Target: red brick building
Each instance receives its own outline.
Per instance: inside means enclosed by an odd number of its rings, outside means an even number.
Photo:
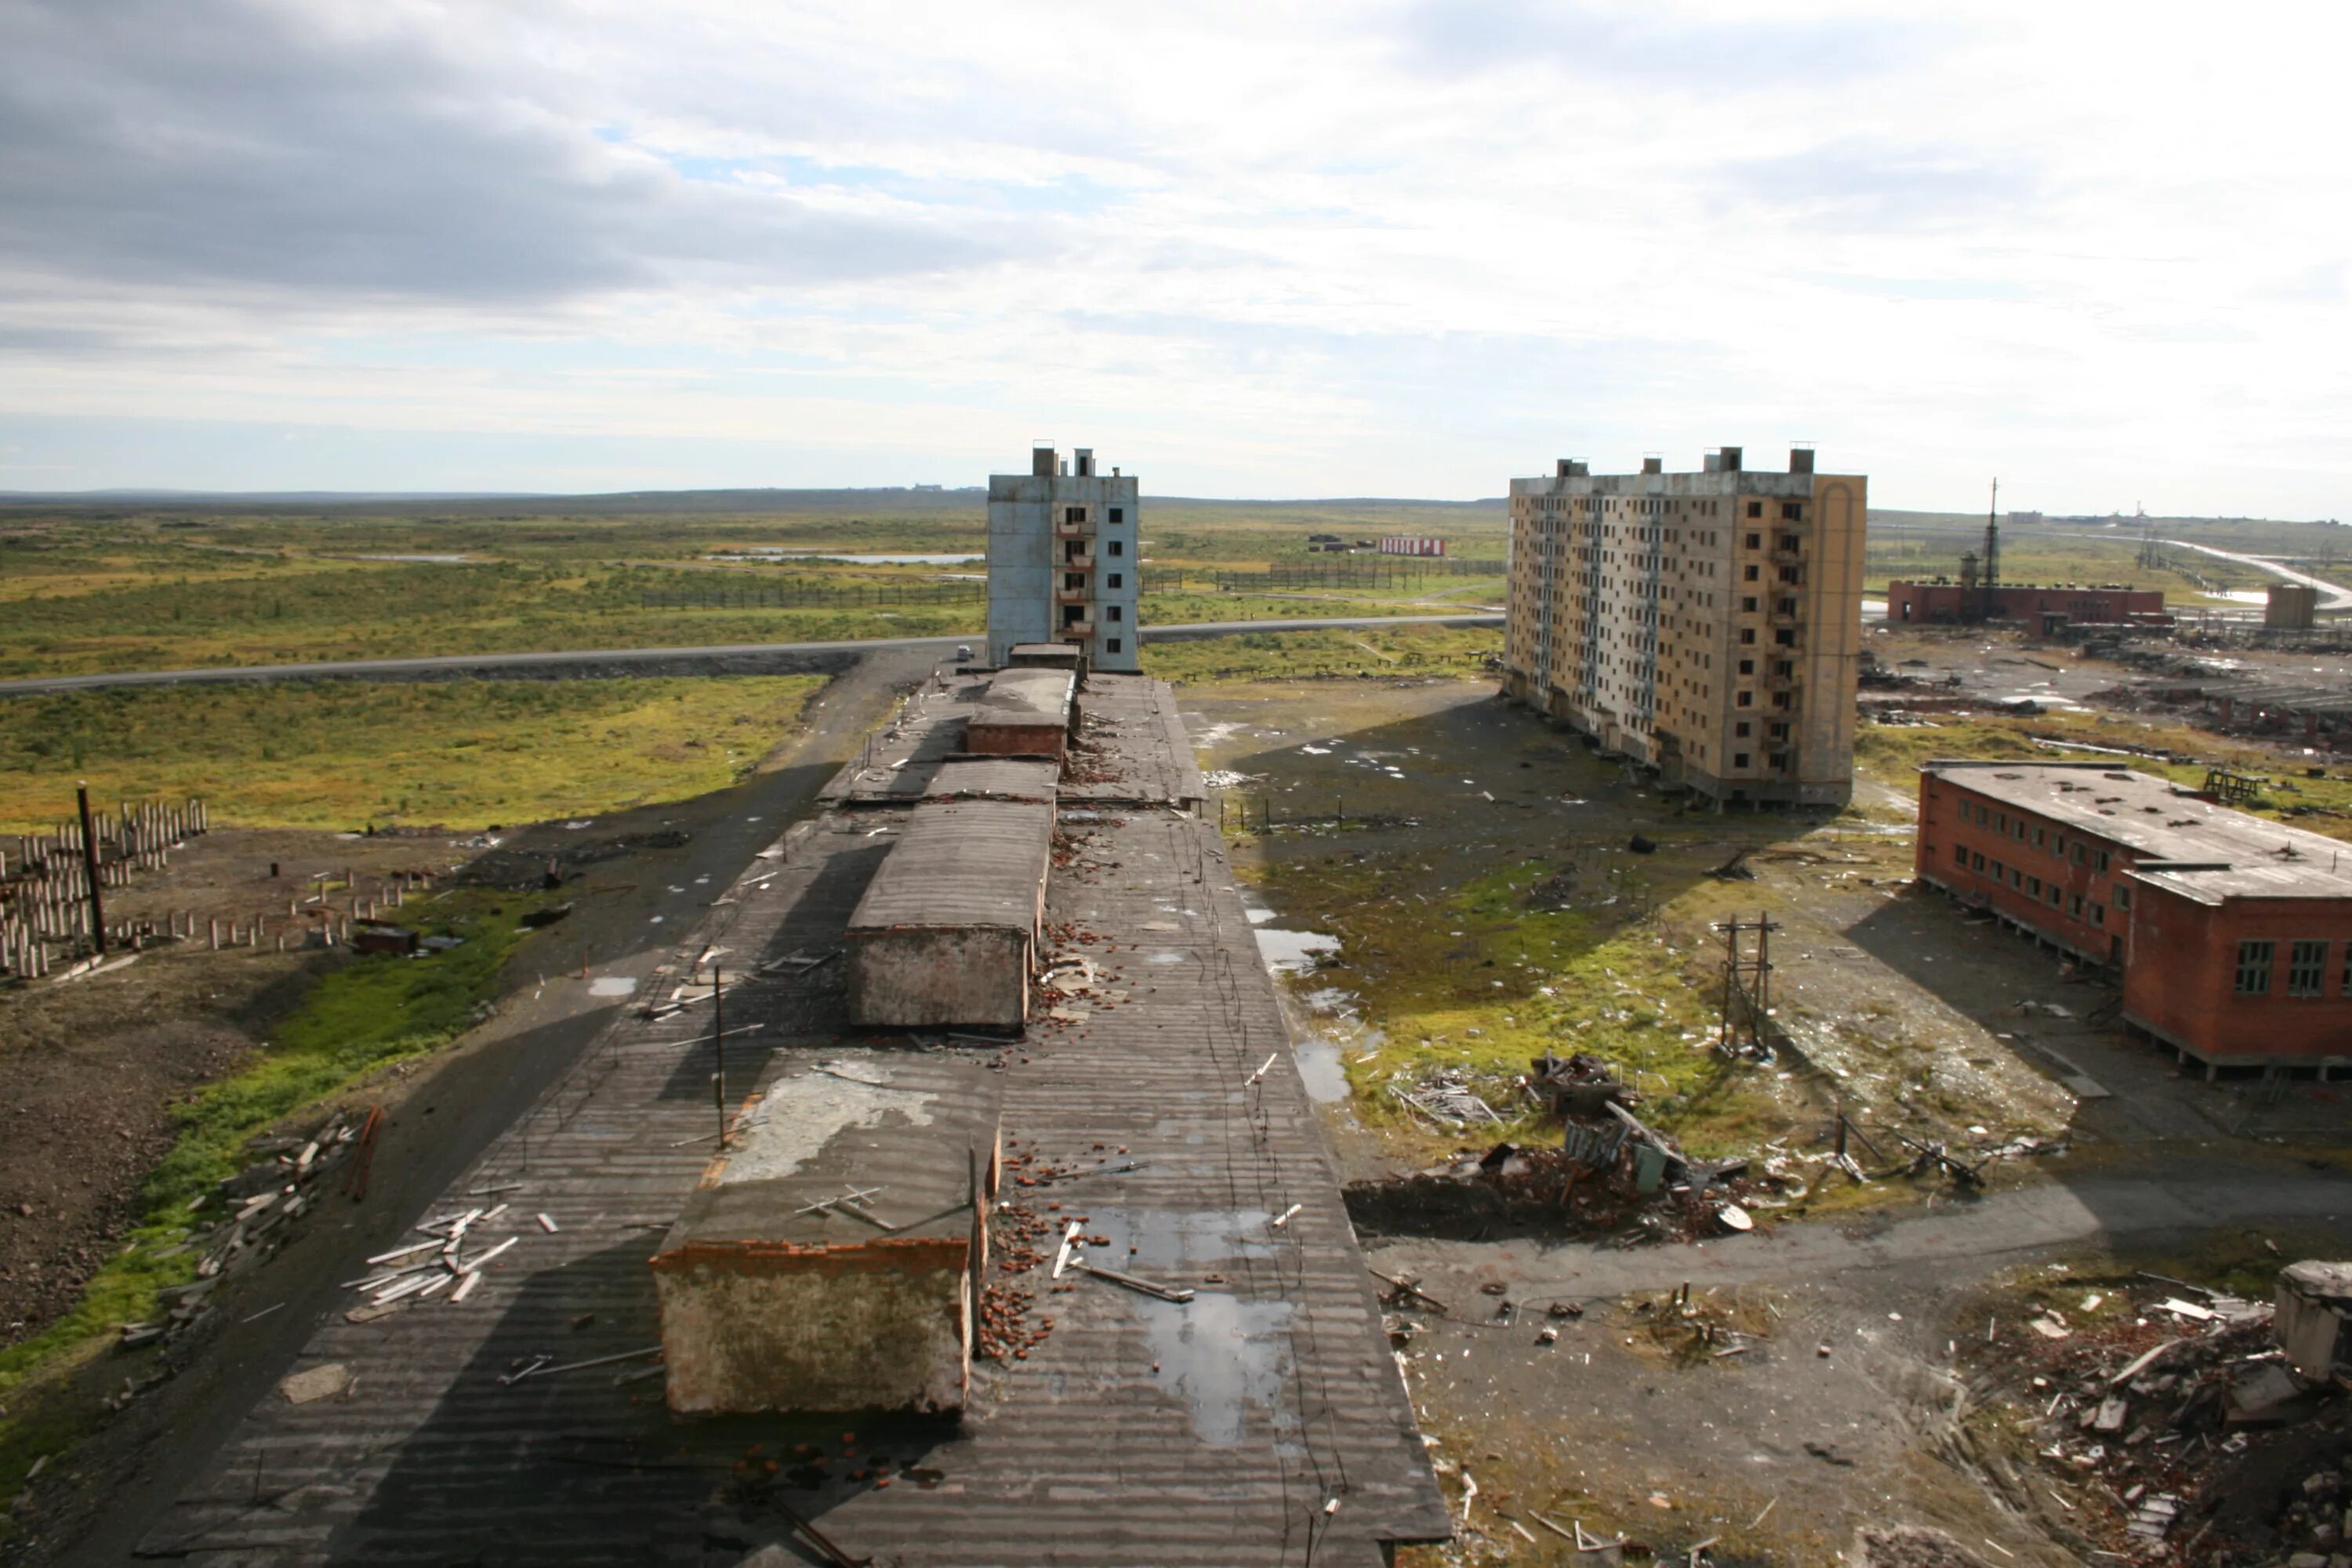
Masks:
[[[1918,879],[2072,953],[2120,973],[2126,1024],[2214,1070],[2223,1067],[2352,1067],[2352,846],[2224,807],[2180,784],[2103,763],[1928,763],[1922,770],[1916,868]]]
[[[2170,624],[2161,590],[2141,590],[2116,585],[2083,586],[2078,585],[1999,585],[1992,590],[1992,619],[2023,623],[2035,631],[2049,629],[2048,616],[2060,616],[2066,623],[2120,624],[2124,623]],[[1890,623],[1955,623],[1983,612],[1984,589],[1958,583],[1895,581],[1888,584],[1886,615]]]

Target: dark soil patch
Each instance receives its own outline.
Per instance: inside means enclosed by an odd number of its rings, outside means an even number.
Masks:
[[[152,954],[132,971],[52,992],[13,998],[0,1016],[7,1047],[0,1052],[0,1345],[13,1344],[39,1331],[77,1301],[85,1283],[139,1216],[141,1186],[173,1139],[171,1103],[229,1072],[258,1047],[258,1036],[215,1008],[268,1011],[259,997],[298,959],[246,959],[242,973],[200,982],[197,954]],[[197,1016],[164,1016],[171,996]],[[209,996],[184,994],[200,984],[224,988]]]

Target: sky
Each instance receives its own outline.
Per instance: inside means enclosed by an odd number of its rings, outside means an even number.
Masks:
[[[2340,106],[2352,8],[2333,5],[1657,0],[1622,5],[1519,0],[1191,1],[1181,6],[582,0],[0,0],[0,489],[600,490],[983,482],[1047,439],[1141,475],[1146,495],[1486,497],[1570,456],[1614,473],[1658,452],[1677,470],[1724,443],[1772,468],[1800,441],[1887,507],[1978,509],[1997,474],[2005,509],[2352,518],[2352,147]]]

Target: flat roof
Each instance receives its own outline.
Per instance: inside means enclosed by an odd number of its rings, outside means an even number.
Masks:
[[[901,835],[860,899],[847,926],[852,933],[896,929],[991,928],[1031,930],[1036,925],[1040,889],[1046,874],[1054,822],[1054,807],[1028,801],[924,801],[908,813]]]
[[[731,1126],[729,1151],[714,1158],[661,1249],[787,1246],[798,1253],[870,1248],[878,1241],[961,1237],[971,1234],[974,1172],[984,1177],[993,1159],[1004,1081],[991,1051],[835,1049],[782,1057]],[[814,1203],[864,1188],[874,1192],[863,1206],[878,1225]]]
[[[2196,798],[2170,780],[2101,763],[2025,763],[1987,761],[1934,761],[1922,765],[1921,773],[2122,846],[2139,863],[2131,869],[2135,878],[2210,905],[2234,898],[2352,899],[2352,845]]]
[[[922,792],[926,800],[985,799],[1052,803],[1056,798],[1059,764],[1048,759],[989,758],[944,762],[933,771]]]
[[[1070,670],[1054,668],[1006,668],[993,673],[971,719],[974,723],[1016,725],[1066,725],[1075,693],[1076,675]]]

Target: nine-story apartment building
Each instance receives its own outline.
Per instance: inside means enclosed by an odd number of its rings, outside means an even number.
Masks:
[[[1811,448],[1793,449],[1787,473],[1747,470],[1738,447],[1707,454],[1701,472],[1668,473],[1654,457],[1636,474],[1592,475],[1583,460],[1560,459],[1553,475],[1511,481],[1511,555],[1504,692],[1655,770],[1662,781],[1723,801],[1842,805],[1851,795],[1866,498],[1864,476],[1816,474]]]

